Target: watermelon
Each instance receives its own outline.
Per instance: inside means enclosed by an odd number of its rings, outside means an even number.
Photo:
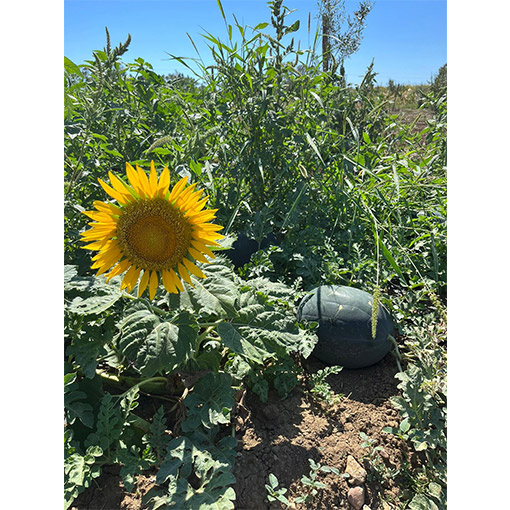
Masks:
[[[313,352],[316,357],[324,363],[330,365],[340,365],[346,368],[363,368],[379,362],[390,350],[392,345],[388,337],[394,333],[394,325],[390,314],[384,305],[379,304],[377,318],[376,335],[374,340],[372,333],[372,310],[373,296],[366,292],[352,287],[329,285],[315,288],[309,295],[305,296],[299,305],[297,313],[299,321],[318,322],[318,341]]]
[[[245,233],[241,233],[233,244],[231,249],[225,252],[225,254],[233,263],[236,269],[243,266],[251,260],[251,256],[260,249],[264,249],[271,245],[277,244],[278,240],[274,234],[270,233],[261,240],[260,247],[256,240],[248,237]]]

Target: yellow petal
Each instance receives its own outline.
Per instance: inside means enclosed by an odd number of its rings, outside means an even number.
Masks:
[[[151,197],[157,196],[156,195],[158,191],[158,181],[154,163],[154,161],[151,161],[150,175],[149,180],[150,189],[151,193]]]
[[[101,240],[106,240],[110,239],[115,232],[117,227],[110,227],[102,229],[98,228],[92,228],[80,234],[83,238],[84,241]]]
[[[99,250],[104,247],[107,241],[108,240],[105,239],[101,240],[97,240],[93,242],[82,247],[83,249],[94,250]]]
[[[119,263],[111,270],[107,276],[106,280],[107,282],[112,278],[122,273],[128,269],[131,265],[131,263],[128,259],[124,259]]]
[[[194,249],[194,248],[189,247],[188,250],[189,254],[195,259],[201,262],[206,263],[210,263],[208,259],[200,252],[199,251]]]
[[[176,203],[179,207],[183,207],[182,206],[188,199],[192,194],[197,184],[198,183],[194,183],[189,186],[183,191],[180,194],[177,198]]]
[[[156,293],[158,287],[159,279],[158,281],[158,276],[156,271],[151,271],[150,277],[149,288],[149,296],[151,300],[153,299]]]
[[[144,270],[144,272],[140,281],[138,291],[138,297],[142,297],[141,296],[147,287],[149,280],[150,273],[149,270]]]
[[[107,270],[114,266],[118,261],[121,255],[120,250],[116,249],[108,248],[104,252],[100,252],[95,256],[91,259],[96,261],[94,263],[90,268],[94,269],[98,268],[97,276],[103,274]]]
[[[101,211],[84,211],[83,214],[84,214],[95,221],[102,223],[109,224],[116,223],[116,220],[108,213]]]
[[[102,261],[100,260],[108,260],[112,259],[116,257],[116,258],[120,259],[121,255],[120,249],[116,241],[110,241],[106,243],[104,249],[94,256],[92,260]]]
[[[121,208],[110,203],[106,203],[97,200],[93,202],[93,206],[99,211],[101,211],[109,214],[112,216],[117,216],[121,213]]]
[[[218,209],[213,209],[215,210],[207,210],[203,211],[193,214],[188,217],[188,221],[193,224],[203,223],[209,221],[209,220],[214,218],[216,213]]]
[[[206,254],[214,259],[216,257],[215,256],[211,250],[204,244],[192,238],[191,243],[195,248],[201,252]]]
[[[173,269],[169,269],[169,273],[173,281],[176,286],[181,292],[184,291],[184,287],[180,279]]]
[[[193,210],[196,212],[200,212],[202,210],[209,198],[207,195],[206,197],[205,197],[199,201],[193,206]]]
[[[173,278],[168,270],[163,270],[162,272],[162,276],[163,284],[168,293],[178,293],[176,286],[174,282]]]
[[[194,264],[190,261],[185,258],[182,260],[183,263],[190,273],[200,278],[206,278],[206,275]]]
[[[201,224],[198,224],[193,226],[193,231],[198,231],[215,232],[220,230],[224,228],[223,226],[210,223],[205,223]]]
[[[183,178],[174,186],[168,200],[172,203],[176,197],[177,198],[186,184],[188,179],[187,176]]]
[[[199,213],[201,211],[197,207],[197,203],[199,203],[200,195],[203,191],[199,190],[197,195],[193,193],[186,201],[181,203],[177,202],[177,204],[185,214],[187,216]]]
[[[126,287],[129,293],[132,290],[138,280],[141,269],[133,265],[126,273],[121,284],[121,290]]]
[[[168,191],[170,183],[170,174],[168,168],[169,167],[165,167],[162,172],[159,179],[158,188],[158,196],[162,198],[165,196]]]
[[[190,275],[183,264],[179,262],[177,266],[179,274],[183,280],[189,284],[194,287],[191,280]]]
[[[131,185],[135,191],[138,195],[143,195],[144,191],[139,181],[137,173],[133,167],[128,163],[126,163],[126,173],[129,181]]]
[[[145,173],[137,164],[136,167],[139,182],[143,190],[143,191],[147,197],[151,197],[151,192],[149,182]]]
[[[129,190],[123,181],[121,180],[110,171],[108,173],[110,180],[111,183],[114,189],[126,197],[126,200],[131,201],[132,196]]]
[[[223,238],[225,237],[221,235],[216,233],[211,234],[199,233],[193,233],[193,237],[200,242],[202,242],[207,245],[217,246],[221,246],[215,241]]]
[[[108,193],[111,197],[115,199],[120,203],[124,205],[128,203],[127,197],[124,195],[115,190],[105,183],[99,178],[98,179],[98,180],[100,184],[106,193]]]

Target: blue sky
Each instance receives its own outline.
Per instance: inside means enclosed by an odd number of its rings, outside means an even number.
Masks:
[[[208,32],[226,42],[227,32],[216,0],[64,0],[64,54],[78,65],[92,58],[92,51],[103,49],[106,43],[104,26],[108,26],[112,47],[124,41],[129,33],[132,37],[130,49],[122,58],[126,63],[140,57],[151,63],[157,73],[166,74],[177,70],[190,74],[181,65],[169,59],[169,54],[193,58],[197,56],[187,34],[192,38],[205,63],[210,63],[209,50],[201,34]],[[377,0],[368,17],[363,41],[358,52],[345,62],[348,82],[358,83],[373,59],[378,83],[385,85],[391,77],[395,82],[410,84],[427,83],[440,67],[447,62],[447,0]],[[270,22],[270,11],[265,0],[221,0],[228,22],[234,24],[233,13],[242,25],[254,26],[263,21]],[[317,25],[317,0],[284,0],[284,5],[296,11],[289,16],[288,21],[301,20],[301,28],[294,36],[301,41],[301,48],[307,48],[312,43]],[[360,5],[358,1],[346,0],[346,11],[351,12]],[[308,13],[311,13],[311,36],[307,33]]]

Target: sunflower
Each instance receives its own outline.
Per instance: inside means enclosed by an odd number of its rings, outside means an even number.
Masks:
[[[108,173],[111,186],[98,179],[101,186],[117,203],[94,201],[95,210],[83,212],[94,221],[88,224],[92,227],[81,234],[86,244],[83,248],[99,251],[93,258],[92,269],[97,269],[97,275],[107,272],[107,282],[113,277],[125,273],[121,285],[121,289],[127,288],[129,293],[139,280],[138,296],[142,295],[148,286],[150,299],[154,299],[160,278],[168,293],[176,293],[183,290],[182,280],[192,285],[190,274],[205,279],[204,274],[194,262],[209,263],[205,255],[215,258],[209,246],[218,246],[217,240],[225,237],[216,233],[224,227],[210,223],[217,210],[203,209],[209,197],[201,197],[203,190],[195,190],[196,183],[187,186],[187,177],[182,178],[170,192],[170,174],[166,166],[158,178],[152,161],[149,177],[137,164],[135,169],[127,162],[126,169],[129,185],[112,173]]]

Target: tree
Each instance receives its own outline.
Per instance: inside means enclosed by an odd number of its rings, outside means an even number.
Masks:
[[[340,74],[344,76],[344,70],[343,66],[345,59],[355,53],[358,49],[361,43],[366,19],[373,6],[371,0],[362,1],[358,10],[353,13],[353,17],[346,15],[345,6],[345,0],[318,0],[319,14],[322,26],[322,45],[323,67],[324,72],[335,71],[340,64]]]

